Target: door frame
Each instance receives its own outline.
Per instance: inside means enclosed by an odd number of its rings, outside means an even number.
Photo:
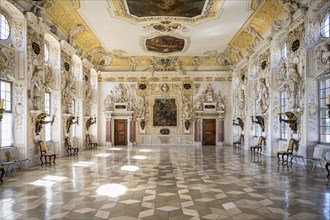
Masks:
[[[216,146],[217,142],[217,130],[218,132],[217,126],[217,122],[216,118],[204,118],[202,121],[202,146]],[[208,120],[212,120],[214,123],[214,144],[210,145],[206,145],[204,140],[205,138],[205,121]]]
[[[114,124],[113,135],[113,140],[114,146],[118,146],[127,145],[128,141],[128,120],[126,119],[121,119],[117,118],[119,119],[114,119],[114,123],[112,124]],[[117,138],[115,129],[116,125],[116,121],[117,122],[119,121],[124,121],[125,125],[125,138],[126,136],[125,144],[119,144],[115,143],[117,142],[116,136]]]

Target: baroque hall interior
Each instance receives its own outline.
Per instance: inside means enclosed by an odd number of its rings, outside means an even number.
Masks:
[[[330,2],[326,0],[74,0],[0,0],[0,219],[128,219],[300,219],[330,219]]]

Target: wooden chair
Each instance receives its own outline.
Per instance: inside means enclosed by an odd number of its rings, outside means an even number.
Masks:
[[[261,136],[260,136],[256,145],[250,147],[251,154],[255,155],[257,154],[261,154],[262,150],[262,148],[265,144],[265,137]],[[260,149],[260,153],[259,151]]]
[[[278,162],[278,164],[281,160],[283,165],[284,162],[286,162],[288,163],[289,156],[292,156],[293,151],[295,144],[297,147],[297,141],[293,139],[290,139],[289,142],[288,146],[286,151],[279,151],[277,154]],[[291,165],[292,163],[293,156],[291,159]],[[286,155],[286,160],[284,160],[284,158]],[[281,155],[282,161],[280,158]]]
[[[90,149],[97,150],[97,143],[92,141],[91,137],[88,133],[86,136],[86,137],[88,149]]]
[[[242,134],[240,134],[238,140],[234,142],[233,141],[233,146],[234,150],[236,148],[241,148],[244,142],[244,135]]]
[[[0,166],[0,170],[1,174],[0,177],[0,181],[3,182],[3,177],[5,173],[5,169],[2,167],[4,166]]]
[[[69,156],[73,155],[74,156],[78,156],[78,154],[79,148],[77,147],[73,147],[70,140],[70,137],[66,137],[65,140],[65,146],[67,150],[67,155]]]
[[[39,141],[38,144],[39,144],[40,154],[41,165],[46,164],[51,164],[52,160],[53,157],[53,162],[55,165],[56,154],[50,151],[48,151],[48,150],[44,142],[45,141]],[[45,158],[45,162],[43,162],[43,158]],[[49,162],[47,162],[47,157],[49,160]]]

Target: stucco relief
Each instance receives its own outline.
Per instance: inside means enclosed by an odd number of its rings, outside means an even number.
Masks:
[[[43,100],[45,89],[45,75],[44,68],[41,66],[37,66],[34,71],[32,75],[31,81],[31,85],[30,92],[31,90],[32,109],[35,110],[41,110],[42,108]]]
[[[267,112],[269,104],[269,98],[268,85],[266,85],[266,78],[260,78],[258,79],[257,88],[257,102],[259,106],[259,110],[261,114],[263,114]]]
[[[67,114],[72,113],[72,102],[74,97],[76,93],[76,88],[73,76],[71,72],[69,71],[63,70],[62,73],[62,102],[63,112]]]
[[[15,59],[15,53],[13,49],[5,47],[0,47],[0,72],[3,77],[8,78],[8,76],[10,76],[14,78],[16,78],[15,69],[16,64]]]
[[[92,95],[92,91],[89,73],[87,69],[84,68],[84,100],[85,114],[86,116],[90,116],[91,111]]]
[[[14,34],[14,38],[15,46],[19,48],[23,45],[23,22],[19,22],[15,21],[13,22],[14,24],[14,30],[13,28]]]
[[[315,51],[316,69],[316,76],[318,76],[322,74],[326,74],[330,72],[330,45],[329,41],[327,42],[325,42],[316,47]]]
[[[276,95],[273,100],[273,128],[274,133],[277,133],[279,130],[279,122],[278,117],[279,117],[278,115],[280,112],[279,99]]]
[[[53,90],[54,86],[54,81],[55,79],[52,67],[51,67],[48,65],[44,65],[45,77],[44,85],[46,90],[50,91]]]
[[[23,102],[24,104],[24,88],[23,83],[16,83],[14,84],[15,104],[15,128],[18,130],[22,130],[23,128],[23,123],[24,107]]]

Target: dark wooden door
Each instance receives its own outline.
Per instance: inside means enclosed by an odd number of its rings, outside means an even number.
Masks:
[[[114,145],[127,145],[127,121],[124,119],[115,119],[114,122]]]
[[[203,145],[215,145],[216,139],[216,120],[214,119],[203,119]]]

